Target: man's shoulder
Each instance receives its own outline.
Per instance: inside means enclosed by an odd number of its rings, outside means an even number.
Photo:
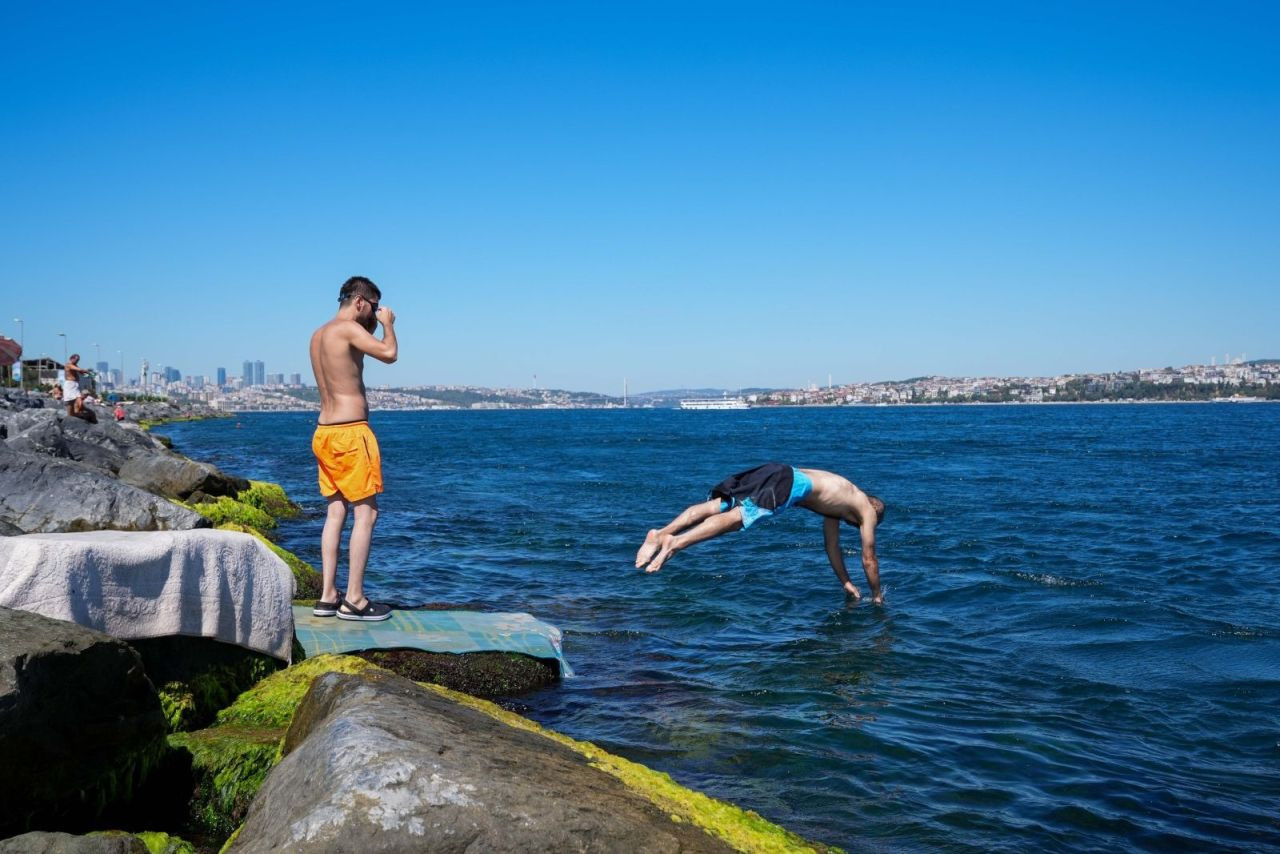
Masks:
[[[329,338],[339,336],[346,337],[351,334],[353,326],[358,326],[354,320],[339,318],[335,317],[320,326],[313,334],[313,338]]]

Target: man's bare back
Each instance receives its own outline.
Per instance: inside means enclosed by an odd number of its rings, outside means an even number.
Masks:
[[[375,304],[366,303],[362,306],[344,307],[337,316],[316,330],[310,342],[310,355],[321,403],[319,423],[323,425],[346,423],[368,419],[368,410],[365,387],[363,380],[364,357],[367,353],[388,364],[396,361],[398,351],[394,328],[395,315],[389,308],[379,307],[374,315],[372,308]],[[371,322],[374,317],[383,324],[384,334],[382,341],[376,338],[365,324],[377,326]]]
[[[835,473],[816,469],[799,469],[809,477],[813,486],[811,493],[798,503],[803,506],[826,517],[839,519],[851,525],[860,526],[864,518],[875,516],[875,509],[867,495],[849,480]]]

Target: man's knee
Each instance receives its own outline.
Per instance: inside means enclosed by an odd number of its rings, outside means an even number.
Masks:
[[[371,525],[376,519],[378,515],[378,509],[376,497],[370,496],[371,497],[352,503],[354,513],[357,521],[366,522]]]

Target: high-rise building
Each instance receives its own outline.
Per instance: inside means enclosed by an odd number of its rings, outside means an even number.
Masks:
[[[260,386],[265,384],[265,367],[263,362],[259,360],[254,362],[253,368],[254,374],[253,376],[254,384]]]
[[[104,377],[107,377],[109,373],[109,364],[103,360],[96,363],[95,368],[96,372]]]
[[[266,375],[266,385],[274,387],[280,387],[284,385],[284,375],[281,373],[274,373]]]
[[[247,360],[243,362],[242,383],[242,387],[248,387],[254,385],[253,367],[253,363]]]
[[[182,381],[182,375],[179,369],[171,367],[164,367],[163,370],[164,381],[167,383],[177,383]]]
[[[216,371],[217,386],[222,387],[226,385],[227,378],[226,369],[223,367],[218,367]]]
[[[301,387],[302,385],[301,375],[298,373],[290,374],[290,378],[289,385],[296,387]]]

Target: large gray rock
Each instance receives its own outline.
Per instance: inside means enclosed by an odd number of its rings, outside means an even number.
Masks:
[[[297,711],[284,743],[287,755],[265,780],[230,851],[251,852],[274,850],[341,852],[589,851],[718,852],[733,850],[690,824],[672,822],[668,815],[569,748],[538,734],[512,728],[479,711],[453,702],[390,673],[358,676],[330,673],[317,679]]]
[[[161,443],[136,425],[126,422],[118,424],[109,418],[100,420],[96,425],[77,418],[62,417],[59,421],[69,456],[76,460],[116,474],[129,457],[167,453]]]
[[[1,420],[7,437],[4,442],[15,451],[70,459],[117,476],[126,483],[164,497],[184,499],[197,492],[212,496],[236,494],[249,486],[246,480],[226,475],[214,466],[193,461],[166,449],[163,443],[131,422],[117,423],[107,416],[94,423],[68,416],[53,409],[27,409],[6,413]]]
[[[0,531],[34,533],[70,532],[96,530],[181,530],[210,527],[209,521],[199,514],[136,487],[121,483],[105,473],[74,462],[41,455],[17,452],[0,443]]]
[[[119,480],[156,494],[173,498],[185,499],[198,491],[210,496],[233,495],[250,486],[247,480],[228,476],[210,464],[197,462],[168,451],[162,451],[145,454],[135,454],[124,461],[117,472]]]
[[[110,803],[130,794],[163,752],[166,724],[157,693],[145,674],[140,656],[124,642],[76,624],[0,607],[0,769],[0,837],[35,827],[85,826]]]
[[[59,832],[32,832],[0,841],[0,854],[149,854],[149,850],[143,840],[131,834],[76,836]]]
[[[6,423],[8,437],[4,443],[14,451],[64,458],[71,456],[56,413],[45,410],[29,410],[12,416]]]

